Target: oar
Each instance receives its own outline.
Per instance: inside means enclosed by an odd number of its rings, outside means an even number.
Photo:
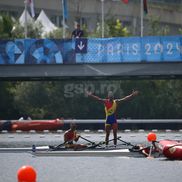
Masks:
[[[102,141],[104,142],[100,142],[96,144],[86,148],[87,149],[92,148],[96,148],[96,147],[101,145],[106,144],[106,141]],[[108,142],[115,140],[114,139],[114,138],[107,141]],[[118,139],[122,137],[120,136],[118,137],[116,138]]]
[[[130,151],[135,152],[141,152],[147,148],[149,147],[140,148],[139,146],[131,144],[130,142],[125,142],[127,141],[122,140],[119,138],[118,140],[129,146],[131,146],[133,147],[129,149]]]
[[[92,144],[93,145],[96,143],[94,142],[93,142],[81,136],[79,136],[80,138]]]
[[[56,150],[60,148],[60,147],[65,145],[67,143],[72,141],[67,141],[65,142],[60,144],[56,146],[51,147],[51,146],[48,147],[52,150]],[[96,143],[94,142],[93,142],[81,136],[79,136],[79,137],[88,142],[92,144],[93,145]]]
[[[68,141],[65,142],[60,144],[56,146],[50,146],[48,147],[52,150],[55,150],[61,147],[62,146],[64,146]]]
[[[131,142],[126,142],[126,141],[119,139],[122,137],[118,138],[118,140],[126,144],[127,145],[129,145],[133,147],[135,147],[137,146],[130,143]]]

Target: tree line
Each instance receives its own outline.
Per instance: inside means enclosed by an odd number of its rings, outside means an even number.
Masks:
[[[100,97],[106,98],[109,90],[113,90],[115,98],[121,98],[131,93],[133,89],[135,90],[139,90],[140,94],[136,97],[128,101],[126,101],[120,104],[117,112],[118,118],[145,119],[173,119],[182,118],[182,103],[181,105],[182,97],[182,84],[181,80],[113,80],[77,81],[46,81],[0,82],[0,98],[1,102],[0,109],[0,119],[17,119],[22,116],[29,116],[33,119],[49,119],[62,117],[66,119],[105,119],[103,104],[86,96],[85,89],[89,90]]]

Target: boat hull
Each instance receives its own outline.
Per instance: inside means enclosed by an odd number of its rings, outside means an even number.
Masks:
[[[178,160],[182,160],[182,142],[177,141],[173,140],[161,140],[158,145],[159,150],[163,153],[163,155],[169,159]]]
[[[91,150],[73,151],[48,151],[50,150],[44,151],[40,151],[32,152],[33,155],[39,157],[72,157],[143,157],[143,155],[141,153],[137,152],[132,152],[128,149],[116,149],[114,150]]]
[[[105,149],[101,148],[89,149],[75,151],[73,150],[62,148],[59,149],[55,151],[55,150],[50,149],[50,146],[38,146],[40,147],[32,148],[34,147],[12,148],[0,148],[0,153],[29,153],[33,155],[33,156],[42,157],[143,157],[144,155],[140,152],[134,152],[127,148],[113,149]]]
[[[29,120],[31,121],[26,120],[22,121],[18,121],[12,122],[12,125],[11,130],[13,131],[18,130],[25,131],[34,130],[38,131],[49,130],[55,130],[59,129],[63,126],[63,122],[60,120],[54,119],[56,120]]]
[[[0,148],[0,153],[17,153],[32,152],[33,151],[33,147],[20,147],[18,148]],[[45,151],[50,149],[49,146],[39,146],[41,147],[36,147],[36,150],[39,151]]]

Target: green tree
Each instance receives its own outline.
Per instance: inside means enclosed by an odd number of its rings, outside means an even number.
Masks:
[[[15,106],[13,101],[14,97],[14,96],[11,91],[12,91],[12,89],[16,84],[17,83],[7,82],[2,82],[1,80],[0,85],[0,103],[1,101],[0,108],[0,119],[12,119],[16,118],[19,114],[18,111]]]
[[[124,37],[129,36],[129,32],[126,26],[125,28],[122,23],[119,19],[115,19],[117,20],[115,21],[111,19],[112,20],[108,20],[108,24],[110,32],[110,36],[113,37]]]
[[[17,84],[13,91],[14,97],[14,102],[16,105],[21,115],[25,115],[25,114],[30,116],[33,118],[40,118],[40,119],[45,117],[47,113],[47,109],[46,108],[49,104],[49,99],[48,94],[49,96],[48,84],[46,88],[45,85],[46,84],[39,82],[21,82]]]
[[[44,37],[52,39],[62,39],[63,35],[63,28],[58,28],[44,35]],[[65,37],[68,38],[72,37],[70,35],[70,33],[67,29]]]
[[[42,24],[38,22],[39,23],[31,22],[27,24],[27,36],[30,38],[41,38],[42,36]],[[17,21],[16,21],[13,27],[12,34],[13,38],[24,38],[25,36],[24,32],[25,32],[24,26],[19,23],[21,22]]]
[[[13,21],[11,17],[7,15],[3,14],[1,15],[0,16],[0,39],[8,39],[12,37],[11,30],[12,32],[13,25]]]
[[[182,34],[182,28],[179,28],[179,33]]]
[[[84,33],[84,37],[88,37],[89,35],[88,28],[85,23],[84,25],[83,23],[82,28],[82,29]]]
[[[4,109],[4,115],[8,113],[10,118],[15,118],[19,113],[19,116],[25,114],[30,116],[34,119],[49,119],[58,117],[82,119],[93,119],[91,118],[100,119],[105,118],[104,109],[103,104],[85,96],[84,91],[85,89],[89,89],[102,98],[107,98],[107,90],[113,90],[116,98],[121,98],[131,93],[133,89],[141,91],[139,95],[129,101],[121,103],[117,111],[118,118],[147,119],[159,119],[182,118],[182,112],[181,114],[182,106],[181,102],[182,98],[182,95],[180,91],[182,88],[181,80],[122,80],[82,81],[77,80],[71,81],[65,81],[43,82],[38,81],[34,82],[18,82],[18,83],[9,85],[8,90],[4,84],[2,91],[0,94]],[[15,114],[15,105],[17,109]]]
[[[170,31],[170,30],[169,26],[165,25],[166,26],[162,25],[161,26],[160,17],[158,16],[151,16],[149,19],[149,26],[148,35],[156,36],[159,35],[166,36],[164,35],[169,35]]]
[[[125,37],[130,35],[129,31],[126,26],[125,28],[122,23],[119,19],[110,19],[106,21],[104,27],[104,33],[105,37]],[[95,32],[88,36],[95,37],[101,37],[102,28],[100,23],[97,23],[97,26]]]

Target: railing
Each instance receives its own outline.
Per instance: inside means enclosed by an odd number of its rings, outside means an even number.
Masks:
[[[166,132],[173,130],[180,130],[178,131],[182,132],[182,119],[118,119],[118,123],[120,131],[121,130],[128,130],[126,129],[133,130],[151,130],[155,129],[162,130],[166,130]],[[104,127],[105,120],[101,119],[78,119],[76,120],[64,120],[64,124],[61,128],[57,129],[56,129],[53,131],[59,130],[57,131],[61,133],[64,130],[69,128],[70,123],[74,122],[75,123],[77,124],[77,129],[80,130],[98,130],[103,131]],[[5,121],[7,120],[1,120],[2,123],[6,123],[7,124],[3,127],[1,128],[0,126],[0,132],[3,133],[11,132],[11,123],[12,123],[18,120]],[[28,131],[31,133],[35,133],[37,131],[33,130]],[[17,134],[18,133],[22,133],[22,131],[20,130],[16,130]],[[45,133],[50,132],[47,130],[42,131]],[[48,121],[46,120],[41,120],[44,121]],[[15,130],[13,131],[14,133],[15,131]]]

